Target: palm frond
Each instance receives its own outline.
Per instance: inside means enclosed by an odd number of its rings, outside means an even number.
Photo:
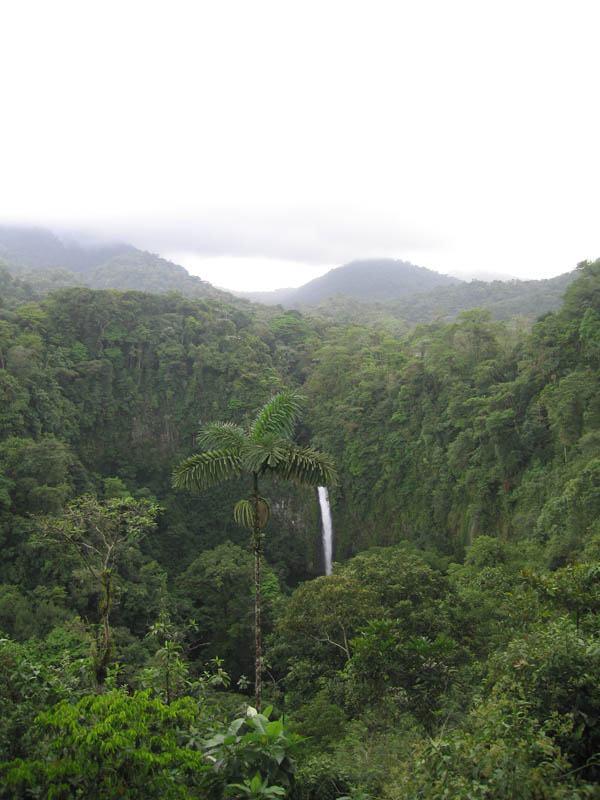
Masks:
[[[292,391],[284,391],[274,396],[265,404],[256,417],[251,427],[250,436],[254,439],[260,439],[268,434],[274,434],[286,438],[291,437],[305,401],[304,397]]]
[[[240,448],[247,437],[243,429],[239,426],[233,423],[225,422],[214,422],[207,424],[201,428],[197,435],[198,442],[204,449],[211,450],[227,450]]]
[[[177,466],[173,474],[173,487],[180,488],[202,490],[213,486],[235,476],[240,472],[241,460],[236,450],[214,450],[193,455]]]
[[[256,521],[258,530],[262,531],[269,519],[271,510],[269,501],[263,497],[258,497],[256,503],[251,499],[242,499],[234,506],[234,518],[237,523],[248,530],[253,531],[255,526],[255,513],[258,515]]]
[[[278,435],[272,434],[268,434],[260,439],[255,440],[251,437],[246,440],[240,452],[243,467],[249,471],[258,473],[263,472],[268,468],[275,469],[287,456],[287,451],[288,443]]]
[[[280,479],[287,480],[305,486],[313,487],[322,486],[335,486],[337,482],[337,474],[334,463],[330,456],[310,447],[304,447],[294,444],[289,444],[286,448],[286,458],[273,470]]]

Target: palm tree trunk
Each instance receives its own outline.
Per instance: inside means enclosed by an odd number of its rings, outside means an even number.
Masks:
[[[254,482],[253,504],[254,508],[253,533],[254,568],[254,616],[255,638],[255,705],[257,712],[261,713],[261,699],[262,647],[261,624],[261,602],[260,579],[260,566],[262,538],[258,486],[258,477],[255,472],[253,476]]]

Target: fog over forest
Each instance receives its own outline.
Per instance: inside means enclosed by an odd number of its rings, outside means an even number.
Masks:
[[[364,3],[357,0],[240,2],[23,0],[0,5],[3,122],[0,134],[0,800],[156,798],[192,800],[592,800],[600,796],[600,243],[597,47],[600,7],[590,0],[549,4],[536,0]]]

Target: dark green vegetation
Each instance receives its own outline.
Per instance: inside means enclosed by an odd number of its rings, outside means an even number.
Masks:
[[[599,798],[600,746],[600,262],[581,264],[560,308],[526,329],[472,308],[452,320],[419,325],[406,335],[282,310],[229,305],[217,299],[69,288],[35,300],[19,280],[3,277],[0,313],[0,699],[0,797],[243,797],[338,798]],[[245,708],[253,692],[253,556],[248,536],[230,511],[249,488],[236,479],[196,494],[171,489],[171,470],[196,451],[196,432],[215,420],[229,419],[245,433],[268,398],[287,389],[308,397],[295,440],[332,455],[340,478],[331,494],[338,563],[330,577],[320,575],[319,519],[314,490],[264,480],[259,488],[273,510],[265,530],[260,586],[265,637],[264,715],[247,716]]]

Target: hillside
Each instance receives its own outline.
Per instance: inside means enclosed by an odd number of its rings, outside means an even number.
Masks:
[[[14,228],[0,225],[0,269],[12,275],[12,282],[4,278],[4,303],[10,305],[25,298],[34,299],[61,288],[80,286],[97,289],[137,290],[160,294],[177,291],[188,297],[219,299],[246,309],[249,300],[269,306],[279,305],[301,310],[307,314],[384,329],[398,336],[416,325],[440,319],[453,320],[463,311],[478,307],[491,309],[494,319],[507,320],[518,316],[530,321],[540,315],[559,308],[564,290],[575,277],[575,271],[550,280],[534,281],[472,281],[468,283],[405,262],[388,259],[355,261],[337,268],[297,289],[280,289],[272,292],[230,293],[220,290],[198,277],[190,275],[184,268],[159,256],[122,243],[88,247],[72,242],[64,242],[51,232],[37,228]]]
[[[379,301],[394,297],[404,296],[433,289],[437,287],[459,284],[459,280],[403,261],[390,259],[371,259],[354,261],[334,269],[296,289],[282,289],[271,292],[249,293],[236,293],[240,296],[267,304],[280,304],[291,307],[312,306],[318,305],[328,298],[340,295],[357,298],[364,301]]]
[[[418,293],[405,297],[394,297],[381,302],[365,302],[356,298],[339,295],[324,301],[315,307],[304,307],[304,311],[330,319],[392,329],[400,327],[406,331],[415,325],[441,320],[449,321],[457,318],[461,312],[476,308],[485,308],[491,311],[494,319],[507,321],[518,316],[531,321],[541,315],[560,308],[565,290],[577,276],[577,270],[550,279],[523,281],[473,281],[450,286],[443,286],[427,292]]]
[[[383,259],[370,261],[355,261],[335,269],[297,289],[281,289],[270,292],[235,293],[236,295],[261,303],[299,309],[308,314],[322,316],[329,319],[378,327],[397,332],[405,331],[416,325],[442,319],[454,320],[461,312],[474,308],[486,308],[491,310],[494,318],[502,321],[521,316],[530,321],[540,315],[559,308],[566,288],[576,277],[575,270],[552,279],[520,281],[515,279],[487,281],[479,280],[463,281],[403,262]]]
[[[33,296],[42,296],[49,291],[70,286],[85,286],[96,289],[138,290],[161,294],[171,291],[178,291],[190,297],[212,297],[234,302],[233,296],[212,286],[198,277],[192,276],[182,267],[156,255],[122,243],[89,247],[73,242],[64,242],[52,233],[43,229],[0,226],[0,266],[28,285]]]
[[[234,299],[231,295],[214,287],[209,283],[196,276],[192,276],[181,266],[153,254],[138,250],[119,255],[97,266],[86,274],[87,284],[90,288],[104,289],[135,290],[161,294],[171,291],[178,291],[189,297],[217,297],[230,302]]]

